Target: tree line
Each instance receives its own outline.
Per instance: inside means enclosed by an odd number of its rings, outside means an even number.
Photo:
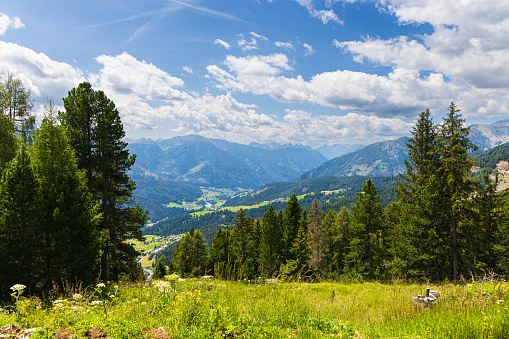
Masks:
[[[123,139],[125,134],[118,111],[113,102],[106,97],[103,92],[93,90],[90,84],[85,82],[72,89],[64,100],[64,111],[57,111],[50,100],[46,109],[46,113],[39,127],[35,129],[35,117],[30,93],[20,80],[10,74],[0,85],[0,174],[0,296],[8,295],[10,286],[19,283],[25,284],[33,293],[47,291],[66,283],[80,283],[88,285],[98,281],[117,280],[121,278],[134,278],[144,273],[135,260],[138,253],[124,240],[132,238],[142,239],[141,227],[146,222],[146,213],[135,204],[132,193],[136,186],[126,174],[135,161],[135,156],[129,154]]]
[[[309,212],[303,210],[295,194],[289,199],[284,210],[277,212],[271,204],[261,218],[247,217],[241,209],[230,226],[219,228],[207,254],[204,236],[193,227],[175,248],[169,269],[183,275],[214,274],[228,279],[236,269],[236,278],[276,277],[282,275],[313,276],[319,278],[387,281],[397,279],[416,281],[457,281],[479,275],[490,274],[508,275],[508,190],[498,191],[498,174],[483,173],[481,182],[473,180],[470,174],[474,165],[468,154],[476,148],[468,137],[470,131],[465,125],[458,108],[451,102],[447,115],[441,124],[434,123],[428,110],[421,113],[407,144],[409,159],[405,163],[407,172],[398,176],[396,189],[397,200],[383,208],[380,197],[372,180],[367,179],[352,208],[342,206],[339,210],[329,210],[325,215],[315,199]]]

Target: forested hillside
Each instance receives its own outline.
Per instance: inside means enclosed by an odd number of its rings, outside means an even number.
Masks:
[[[394,176],[405,169],[404,161],[408,159],[406,144],[409,138],[403,137],[398,139],[375,143],[367,146],[357,151],[330,160],[318,167],[301,175],[300,179],[314,178],[321,176],[343,176],[360,175],[376,177],[385,176]]]
[[[133,174],[144,174],[151,173],[166,179],[203,186],[237,188],[235,187],[252,188],[257,188],[267,183],[294,179],[306,171],[320,165],[327,160],[322,154],[307,148],[295,146],[277,149],[266,149],[219,140],[205,138],[197,136],[188,136],[156,141],[146,140],[131,141],[128,145],[130,152],[137,155],[137,160],[132,169]]]
[[[509,225],[508,192],[498,190],[497,175],[490,177],[486,171],[482,177],[483,183],[468,179],[474,163],[468,155],[475,147],[468,137],[469,132],[455,105],[451,103],[447,118],[442,124],[434,124],[428,110],[422,113],[408,141],[408,158],[405,169],[396,180],[377,181],[367,178],[359,191],[345,188],[347,180],[343,178],[343,188],[326,192],[319,189],[333,187],[334,177],[326,177],[321,180],[287,184],[278,183],[242,197],[237,198],[239,202],[256,202],[256,196],[272,199],[271,190],[285,193],[295,189],[300,190],[301,200],[294,194],[287,200],[283,210],[279,202],[274,201],[257,209],[244,208],[237,212],[231,224],[232,212],[223,211],[207,216],[208,220],[201,226],[197,216],[182,221],[193,228],[186,236],[187,241],[176,246],[170,268],[184,275],[208,272],[220,276],[233,267],[241,268],[241,275],[247,278],[285,274],[306,274],[337,279],[378,280],[407,279],[421,281],[458,281],[470,275],[495,274],[508,276],[506,247],[509,242],[507,229]],[[205,246],[206,240],[211,247],[209,256],[191,263],[188,259],[195,246]],[[388,205],[382,204],[381,192],[385,189],[394,191],[395,184],[396,199]],[[221,225],[230,226],[219,228],[211,241],[206,239],[214,228]],[[350,185],[357,178],[350,176]],[[319,203],[322,194],[328,197]],[[351,209],[346,202],[351,197]],[[336,200],[341,202],[330,209]]]

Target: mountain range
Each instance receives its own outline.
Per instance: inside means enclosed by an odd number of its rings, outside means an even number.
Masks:
[[[293,180],[305,172],[314,168],[325,162],[327,158],[317,151],[301,146],[292,146],[277,148],[264,148],[191,135],[188,136],[156,141],[144,139],[129,142],[128,147],[130,153],[137,156],[135,164],[132,168],[132,175],[153,175],[178,182],[208,187],[238,187],[254,189],[271,182]]]

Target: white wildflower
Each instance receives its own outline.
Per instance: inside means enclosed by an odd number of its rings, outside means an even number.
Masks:
[[[102,289],[106,287],[104,283],[100,283],[96,285],[96,287]]]
[[[91,306],[95,306],[102,305],[103,303],[103,302],[99,300],[94,300],[96,301],[92,301],[90,304]]]
[[[76,301],[80,301],[82,299],[82,295],[78,293],[74,293],[76,294],[73,294],[72,299]]]
[[[159,281],[153,286],[161,292],[164,293],[170,293],[173,289],[170,283],[165,281]]]

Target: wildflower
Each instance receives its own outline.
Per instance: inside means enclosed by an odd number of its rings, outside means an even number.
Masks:
[[[17,284],[13,285],[10,289],[14,291],[15,292],[19,292],[19,294],[22,294],[24,290],[26,287],[25,285],[21,284]]]
[[[105,284],[103,283],[99,283],[95,286],[99,289],[105,288]]]
[[[78,293],[74,293],[76,294],[73,294],[72,299],[76,301],[80,301],[82,299],[82,295]]]
[[[96,301],[92,301],[90,304],[91,306],[95,306],[102,305],[103,303],[103,302],[99,300],[94,300]]]
[[[164,293],[168,293],[172,291],[173,289],[170,283],[165,281],[159,281],[153,286],[161,292]]]

